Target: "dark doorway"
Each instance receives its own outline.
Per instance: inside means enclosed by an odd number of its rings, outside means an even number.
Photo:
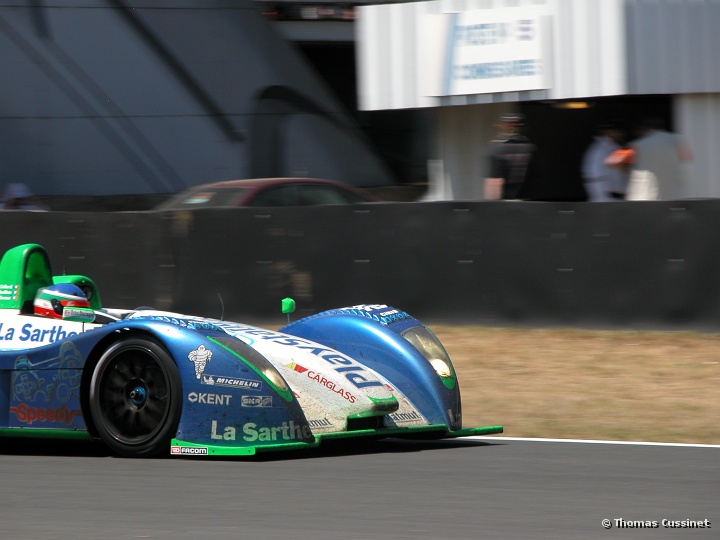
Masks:
[[[543,173],[543,190],[531,196],[536,200],[559,201],[581,201],[586,199],[580,170],[584,152],[591,142],[597,125],[608,122],[619,123],[627,133],[628,141],[634,137],[634,127],[643,116],[653,115],[662,119],[668,129],[672,129],[672,95],[639,95],[635,96],[618,96],[607,98],[592,98],[569,101],[520,103],[519,109],[527,118],[527,135],[537,145]]]

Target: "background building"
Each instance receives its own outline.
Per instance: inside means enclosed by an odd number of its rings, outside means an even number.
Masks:
[[[412,186],[403,198],[410,199],[430,186],[428,199],[479,199],[486,171],[486,146],[500,112],[519,109],[529,118],[529,136],[539,145],[548,180],[546,200],[584,200],[579,164],[597,123],[613,118],[631,122],[650,112],[688,138],[696,157],[689,169],[692,197],[720,197],[718,134],[720,73],[715,56],[720,40],[713,26],[720,21],[720,0],[442,0],[374,5],[370,2],[211,0],[0,0],[0,143],[0,183],[23,182],[42,195],[164,194],[207,181],[256,176],[323,176],[362,186]],[[444,85],[443,61],[459,49],[449,39],[449,29],[470,26],[486,29],[472,38],[488,41],[491,25],[502,21],[521,21],[544,71],[531,85],[495,80],[495,86],[456,88]]]
[[[360,110],[431,109],[435,117],[430,156],[431,197],[438,199],[474,199],[482,197],[482,179],[486,174],[487,143],[493,137],[493,125],[502,111],[519,109],[529,118],[529,136],[540,146],[547,182],[546,200],[582,200],[584,196],[580,174],[580,160],[597,124],[610,118],[624,120],[630,125],[643,115],[652,114],[663,118],[667,127],[686,136],[696,156],[688,171],[691,197],[720,197],[720,72],[716,52],[720,46],[720,36],[714,29],[720,21],[720,3],[716,0],[439,0],[435,1],[359,7],[357,22]],[[511,65],[534,72],[498,71],[498,67]],[[494,74],[477,67],[484,64],[497,66]]]

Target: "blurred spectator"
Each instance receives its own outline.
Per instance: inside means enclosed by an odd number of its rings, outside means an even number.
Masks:
[[[497,138],[491,142],[490,165],[490,175],[485,181],[485,198],[513,200],[528,198],[529,187],[539,179],[537,159],[537,147],[524,135],[525,121],[524,116],[519,113],[508,113],[502,115],[497,126],[498,131]]]
[[[623,131],[616,125],[610,123],[599,126],[593,141],[585,152],[582,163],[582,174],[585,188],[589,202],[606,202],[623,199],[627,187],[628,171],[620,167],[613,166],[608,163],[608,159],[621,149],[621,144],[623,137]]]
[[[33,194],[27,185],[23,183],[9,183],[4,186],[2,201],[0,204],[0,208],[6,210],[39,210],[46,211],[48,208],[36,202]]]
[[[687,144],[680,135],[661,129],[661,121],[654,117],[648,117],[643,120],[639,126],[637,139],[631,143],[630,147],[634,150],[634,160],[627,198],[629,200],[670,200],[679,199],[687,196],[684,174],[682,164],[691,160],[692,154]]]

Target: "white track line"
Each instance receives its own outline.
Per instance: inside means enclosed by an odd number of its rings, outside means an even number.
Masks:
[[[672,447],[710,448],[720,448],[720,445],[697,444],[681,443],[645,442],[619,441],[605,440],[558,439],[544,438],[522,438],[495,436],[469,436],[461,438],[466,440],[501,441],[545,442],[560,443],[600,444],[617,445],[657,446]]]

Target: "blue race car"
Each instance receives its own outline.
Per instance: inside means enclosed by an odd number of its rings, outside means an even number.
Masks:
[[[53,276],[46,249],[37,244],[25,244],[6,251],[0,263],[0,437],[98,438],[119,456],[142,457],[159,455],[226,456],[251,455],[261,451],[316,448],[323,440],[360,437],[445,438],[502,432],[502,426],[462,428],[460,389],[453,366],[443,346],[429,329],[403,311],[384,305],[360,305],[327,311],[293,322],[276,331],[237,323],[147,309],[128,310],[103,308],[95,283],[83,275]]]

